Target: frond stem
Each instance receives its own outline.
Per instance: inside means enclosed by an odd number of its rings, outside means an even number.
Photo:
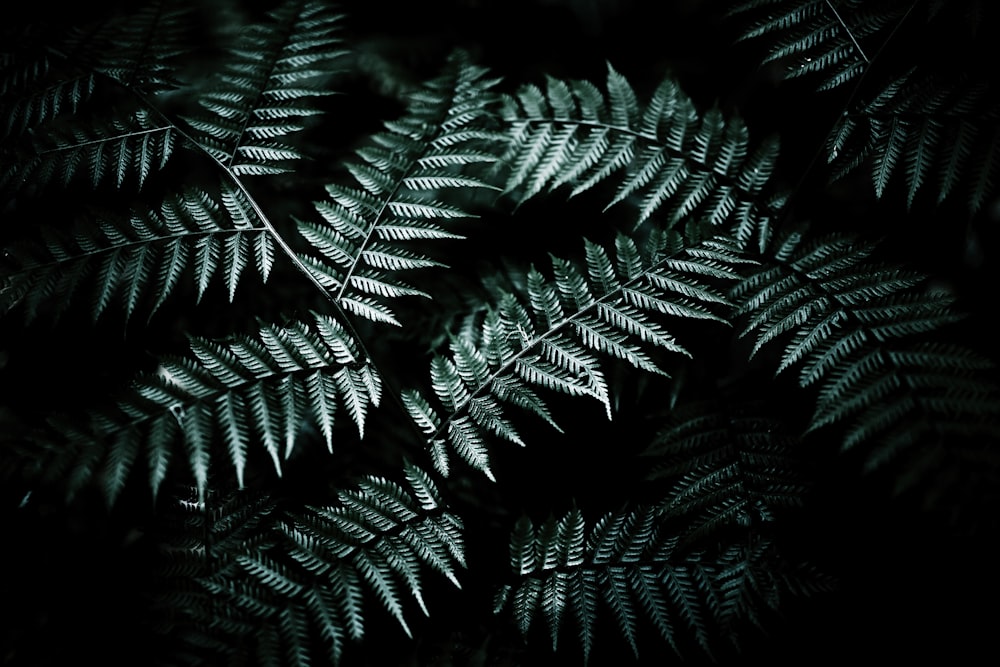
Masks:
[[[830,0],[825,0],[825,3],[841,25],[851,40],[855,48],[861,56],[865,63],[870,63],[869,59],[862,48],[845,21]]]

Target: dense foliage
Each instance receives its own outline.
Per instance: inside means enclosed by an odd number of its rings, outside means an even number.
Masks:
[[[0,179],[3,249],[0,265],[0,468],[7,563],[3,664],[311,665],[738,664],[927,658],[967,661],[988,649],[992,613],[980,605],[999,589],[988,550],[997,535],[1000,411],[991,317],[995,291],[1000,159],[993,4],[931,0],[768,0],[606,3],[600,0],[389,2],[151,0],[139,3],[6,8],[0,59]]]

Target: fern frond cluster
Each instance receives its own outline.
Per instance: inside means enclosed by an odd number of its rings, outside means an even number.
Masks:
[[[193,577],[194,586],[156,599],[157,608],[166,619],[158,632],[181,635],[194,653],[208,651],[229,662],[244,651],[254,656],[254,664],[311,664],[316,659],[338,664],[347,644],[363,640],[372,605],[393,618],[407,636],[412,634],[406,620],[412,613],[411,602],[426,616],[431,611],[422,594],[424,576],[429,572],[460,588],[459,576],[465,565],[462,520],[448,510],[431,478],[419,468],[407,462],[404,467],[405,485],[375,475],[359,480],[357,488],[339,492],[335,503],[321,506],[283,507],[274,499],[243,491],[221,498],[189,499],[177,507],[182,518],[212,535],[208,552],[199,544],[164,542],[158,576],[168,580],[183,572]],[[193,655],[193,665],[205,657]]]
[[[564,42],[549,55],[574,67],[533,69],[527,61],[575,30],[559,10],[498,23],[511,9],[474,3],[394,13],[324,0],[208,3],[151,0],[106,11],[91,5],[23,25],[0,23],[0,524],[16,561],[0,595],[20,614],[0,634],[0,652],[12,666],[88,661],[170,665],[557,664],[731,661],[799,664],[816,653],[844,662],[861,634],[904,661],[903,639],[859,626],[888,615],[923,637],[945,637],[962,610],[953,590],[988,590],[991,578],[971,568],[993,544],[1000,510],[1000,388],[988,321],[995,268],[996,107],[980,41],[946,61],[954,76],[912,50],[914,37],[973,25],[963,13],[989,3],[744,0],[704,12],[670,7],[679,23],[654,41],[582,56]],[[714,47],[713,62],[678,68],[673,50],[721,36],[718,18],[765,51],[759,63],[817,85],[776,87],[765,71],[722,91],[747,51],[740,43]],[[945,544],[976,584],[952,586],[926,545]],[[610,34],[645,35],[627,2]],[[923,193],[940,204],[964,196],[968,215],[955,224],[950,206],[922,207]],[[115,619],[91,613],[93,595],[123,603]],[[485,23],[504,37],[479,42]]]

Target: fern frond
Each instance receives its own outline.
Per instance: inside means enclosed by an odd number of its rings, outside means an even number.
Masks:
[[[303,157],[288,138],[303,128],[309,117],[321,113],[316,100],[328,93],[328,78],[340,69],[339,60],[345,53],[341,47],[339,24],[343,17],[327,3],[315,1],[285,0],[268,13],[268,21],[253,24],[245,28],[230,51],[231,60],[216,82],[198,99],[205,111],[187,117],[192,137],[230,172],[237,176],[283,173],[291,169],[291,163]]]
[[[875,195],[881,199],[894,176],[905,185],[907,207],[912,207],[919,192],[930,189],[939,205],[952,195],[963,197],[970,213],[976,213],[995,196],[1000,159],[1000,104],[985,83],[960,76],[931,74],[922,76],[911,70],[903,75],[888,82],[871,101],[840,118],[827,147],[834,179],[843,178],[865,165],[870,165]]]
[[[250,209],[241,193],[223,183],[221,203],[196,187],[167,196],[158,210],[144,208],[145,202],[139,201],[126,219],[113,212],[94,211],[89,218],[79,220],[75,230],[65,236],[46,229],[43,241],[12,246],[6,255],[0,279],[0,313],[6,314],[18,306],[30,322],[42,306],[50,307],[55,316],[81,296],[89,303],[93,320],[100,318],[114,300],[119,300],[127,317],[142,307],[151,317],[188,275],[193,280],[199,301],[214,278],[222,281],[231,301],[247,266],[253,264],[264,282],[270,273],[275,251],[272,231],[260,222],[249,219],[243,212]]]
[[[364,639],[369,602],[375,600],[409,636],[407,596],[413,599],[425,615],[429,613],[422,578],[427,570],[442,575],[459,588],[458,571],[465,567],[462,521],[448,510],[427,473],[406,462],[402,484],[375,475],[360,479],[355,489],[339,491],[335,504],[282,508],[273,501],[262,502],[247,491],[224,498],[218,507],[208,504],[213,498],[187,501],[185,513],[192,516],[166,547],[170,568],[162,568],[157,603],[171,621],[162,631],[183,634],[194,646],[211,639],[210,648],[226,658],[244,650],[264,664],[273,650],[276,664],[338,664],[346,644]],[[230,641],[218,642],[220,635]]]
[[[100,28],[100,34],[95,36],[93,29],[72,28],[65,41],[75,55],[83,51],[93,54],[93,65],[96,71],[115,80],[127,88],[141,90],[144,94],[153,95],[177,89],[181,84],[176,77],[177,61],[195,48],[191,38],[191,23],[192,7],[184,2],[153,0],[128,12],[122,12],[110,17]]]
[[[108,183],[120,189],[126,185],[142,188],[151,172],[161,170],[170,159],[179,140],[179,136],[174,126],[140,108],[129,114],[120,114],[101,119],[94,119],[91,124],[79,122],[52,127],[33,141],[31,157],[12,160],[0,175],[0,188],[20,189],[26,181],[34,187],[42,187],[54,182],[63,187],[76,180],[85,180],[95,188]]]
[[[456,336],[450,342],[451,359],[439,354],[431,362],[431,384],[438,405],[433,405],[415,389],[402,394],[411,418],[426,435],[439,472],[446,474],[450,467],[445,442],[470,465],[493,479],[489,464],[487,437],[491,434],[520,445],[524,444],[513,423],[503,416],[502,404],[514,404],[552,424],[553,420],[544,397],[536,392],[592,397],[600,402],[611,419],[611,398],[600,357],[616,359],[644,371],[665,374],[653,358],[654,349],[667,354],[691,355],[666,327],[669,318],[725,321],[717,312],[728,304],[717,284],[737,278],[734,266],[742,261],[738,253],[723,245],[708,243],[671,257],[655,257],[656,247],[643,258],[630,237],[618,235],[614,261],[603,247],[587,241],[585,270],[566,260],[554,257],[551,280],[533,267],[526,274],[527,305],[510,291],[501,294],[496,305],[484,314],[476,339]]]
[[[830,90],[844,85],[861,76],[871,61],[873,55],[899,22],[904,19],[913,3],[899,0],[883,0],[876,2],[857,0],[744,0],[729,8],[726,16],[747,27],[741,29],[740,41],[756,40],[762,42],[767,52],[762,63],[780,63],[786,79],[807,78],[817,80],[817,90]]]
[[[750,276],[733,291],[733,298],[742,302],[741,312],[751,318],[744,335],[756,332],[755,352],[781,338],[787,339],[777,372],[799,365],[799,385],[820,387],[815,411],[807,426],[811,431],[846,420],[841,446],[845,449],[865,447],[870,471],[905,452],[913,453],[926,446],[954,449],[960,440],[996,436],[998,408],[996,382],[988,375],[989,364],[959,346],[924,342],[925,335],[959,319],[951,296],[922,288],[925,279],[919,274],[868,260],[873,246],[836,234],[801,248],[792,245],[783,261]]]
[[[952,298],[945,294],[918,290],[925,278],[920,273],[869,260],[875,246],[846,235],[835,234],[816,239],[802,247],[796,242],[786,247],[788,258],[750,273],[730,295],[740,303],[739,312],[748,322],[741,336],[756,334],[751,356],[776,340],[787,339],[777,373],[800,364],[800,383],[804,386],[819,381],[851,353],[861,347],[938,328],[957,319],[957,314],[951,311]]]
[[[696,540],[715,534],[727,526],[755,526],[773,521],[781,511],[802,506],[809,484],[804,463],[795,452],[799,441],[784,423],[766,413],[764,405],[752,403],[730,404],[718,400],[684,405],[671,412],[668,424],[660,430],[643,453],[650,466],[646,478],[652,481],[661,480],[670,485],[663,511],[675,516],[684,517],[691,527],[685,539]]]
[[[843,421],[847,422],[841,447],[849,449],[864,445],[866,449],[866,468],[872,470],[897,461],[903,454],[911,454],[920,446],[935,446],[958,439],[996,438],[999,433],[1000,397],[997,386],[988,373],[994,368],[989,361],[960,346],[940,343],[921,343],[902,345],[896,344],[854,354],[835,370],[821,388],[809,428],[815,430]]]
[[[749,221],[770,215],[761,193],[770,177],[777,151],[777,141],[771,138],[754,147],[740,117],[725,119],[717,107],[701,114],[672,78],[663,79],[644,106],[627,80],[609,65],[605,93],[588,81],[548,79],[545,91],[533,85],[522,86],[515,95],[504,95],[503,115],[508,127],[508,148],[503,160],[509,169],[505,191],[521,203],[543,192],[551,192],[566,186],[573,197],[617,175],[619,183],[609,206],[628,200],[638,209],[637,226],[659,212],[668,228],[688,217],[712,227],[755,226]]]
[[[495,607],[498,614],[509,609],[525,637],[539,619],[544,619],[555,652],[559,637],[569,623],[575,623],[586,665],[596,635],[608,616],[639,658],[639,628],[655,629],[670,651],[683,659],[692,650],[699,650],[710,657],[727,643],[736,644],[744,622],[757,623],[763,611],[776,608],[779,594],[806,594],[826,589],[827,581],[820,575],[798,581],[793,568],[779,559],[771,542],[754,540],[751,548],[736,545],[717,555],[704,550],[683,555],[657,509],[644,508],[630,511],[608,513],[588,529],[580,512],[574,509],[559,519],[551,517],[537,528],[526,516],[518,520],[510,535],[510,565],[516,582],[497,589]]]
[[[404,241],[462,238],[444,225],[475,215],[447,200],[456,195],[470,198],[477,193],[494,189],[483,172],[495,160],[501,136],[492,129],[493,81],[486,70],[472,64],[465,53],[453,52],[443,73],[415,92],[409,110],[402,118],[385,123],[385,131],[375,134],[357,153],[360,160],[346,165],[359,186],[327,185],[328,199],[314,203],[322,221],[297,220],[299,232],[310,245],[313,254],[301,254],[302,261],[345,310],[364,319],[400,325],[388,301],[405,296],[428,296],[398,279],[398,274],[441,264],[406,247]]]
[[[235,338],[228,342],[191,338],[192,358],[163,359],[156,373],[142,375],[133,382],[127,395],[117,400],[117,408],[94,416],[88,429],[59,428],[67,445],[66,457],[88,457],[76,462],[78,479],[68,492],[73,493],[85,483],[100,483],[109,504],[115,502],[138,459],[144,457],[150,462],[148,483],[155,496],[169,463],[180,459],[188,467],[199,489],[205,491],[212,460],[223,459],[231,465],[240,486],[259,446],[268,455],[277,474],[298,443],[299,436],[309,424],[317,426],[328,449],[333,451],[337,413],[345,409],[362,437],[368,410],[381,400],[381,381],[374,368],[360,357],[356,342],[336,320],[316,313],[311,322],[293,322],[285,326],[263,325],[255,335]]]

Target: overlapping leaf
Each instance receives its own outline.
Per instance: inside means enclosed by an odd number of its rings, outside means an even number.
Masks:
[[[924,275],[870,259],[874,246],[845,235],[834,235],[800,244],[801,238],[794,237],[775,251],[775,260],[752,272],[732,293],[748,323],[742,335],[755,335],[754,354],[771,345],[784,345],[777,372],[798,366],[800,386],[819,385],[817,408],[807,427],[813,430],[848,418],[855,419],[841,441],[845,449],[866,444],[870,466],[876,467],[904,449],[929,440],[937,446],[955,437],[979,437],[996,432],[998,409],[996,387],[988,372],[991,365],[960,345],[926,343],[925,334],[938,331],[960,318],[950,294],[927,288]]]
[[[509,609],[525,637],[535,624],[546,624],[555,651],[560,637],[572,623],[586,664],[596,639],[609,619],[628,643],[636,657],[640,656],[640,628],[655,629],[662,644],[654,649],[659,656],[665,648],[683,659],[699,650],[709,657],[731,644],[736,646],[746,623],[754,623],[785,594],[807,594],[827,588],[828,580],[807,574],[807,569],[777,560],[773,544],[763,539],[715,552],[701,551],[686,554],[677,548],[677,538],[665,529],[661,513],[647,508],[606,514],[588,529],[580,512],[574,509],[556,521],[553,516],[536,528],[526,517],[518,521],[510,536],[510,564],[516,583],[503,586],[496,592],[495,609],[498,613]]]
[[[339,663],[346,644],[362,640],[372,604],[391,615],[409,637],[410,603],[414,602],[425,615],[430,612],[423,579],[429,571],[460,587],[458,576],[465,563],[462,521],[446,507],[428,474],[408,462],[404,468],[405,485],[375,475],[360,479],[355,489],[340,491],[334,504],[283,509],[275,500],[246,492],[222,499],[186,501],[187,525],[164,546],[160,576],[161,588],[154,595],[166,621],[159,630],[175,637],[203,659],[206,653],[230,660],[242,652],[256,664],[297,665]]]

